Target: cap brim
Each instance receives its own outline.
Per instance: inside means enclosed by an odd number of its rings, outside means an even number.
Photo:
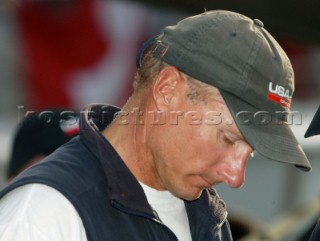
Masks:
[[[224,99],[240,131],[246,140],[254,149],[256,151],[263,156],[271,160],[292,164],[304,171],[310,171],[311,167],[310,163],[294,135],[289,125],[278,120],[273,120],[277,117],[273,117],[271,121],[263,123],[259,120],[258,116],[254,117],[254,114],[262,111],[249,104],[243,101],[234,95],[221,89],[220,92]]]
[[[305,138],[320,134],[320,105],[319,107],[308,128],[304,136]]]

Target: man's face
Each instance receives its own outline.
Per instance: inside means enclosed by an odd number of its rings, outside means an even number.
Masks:
[[[181,103],[178,109],[168,111],[174,119],[166,122],[164,125],[154,125],[151,130],[153,138],[149,139],[150,147],[152,153],[157,180],[161,188],[168,190],[176,196],[186,200],[194,200],[198,198],[204,189],[209,188],[219,183],[225,183],[233,188],[239,188],[244,183],[246,162],[253,149],[244,139],[236,125],[226,105],[220,95],[220,99],[209,98],[196,104],[187,99]]]

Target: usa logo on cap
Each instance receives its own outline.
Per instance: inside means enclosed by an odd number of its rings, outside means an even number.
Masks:
[[[269,82],[269,88],[268,99],[277,103],[285,107],[286,108],[290,108],[292,95],[289,90],[277,84],[275,86],[273,82]]]

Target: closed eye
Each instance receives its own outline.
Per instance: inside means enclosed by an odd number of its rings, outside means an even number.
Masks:
[[[223,138],[224,142],[228,144],[229,145],[233,145],[235,141],[236,140],[234,140],[229,137],[224,133],[223,134]]]

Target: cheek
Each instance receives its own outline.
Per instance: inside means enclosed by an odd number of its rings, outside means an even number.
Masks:
[[[174,171],[178,174],[188,173],[192,173],[192,171],[196,171],[204,169],[214,160],[219,159],[221,150],[219,143],[217,146],[217,138],[215,135],[214,127],[207,125],[180,125],[176,126],[172,126],[162,131],[154,130],[159,132],[160,139],[154,140],[154,146],[157,151],[157,157],[163,160],[158,164],[169,170],[162,170],[167,172]]]
[[[230,167],[230,165],[234,163],[235,157],[235,153],[232,146],[228,145],[222,141],[218,140],[220,139],[211,138],[210,140],[207,140],[207,144],[205,149],[202,150],[201,156],[203,164],[204,172],[210,172],[214,173],[220,169],[226,169]]]
[[[196,154],[197,154],[206,158],[207,160],[211,155],[211,158],[215,156],[217,151],[218,153],[220,150],[221,145],[218,141],[217,135],[214,127],[208,126],[198,126],[201,128],[199,128],[193,132],[191,137],[190,138],[190,142],[191,142],[194,149],[196,149]]]
[[[195,162],[199,161],[202,161],[207,160],[209,156],[213,154],[212,149],[212,147],[214,144],[213,140],[209,137],[208,132],[199,130],[198,126],[190,126],[188,131],[186,135],[181,142],[182,144],[182,148],[178,148],[180,152],[180,156],[187,162],[191,162],[192,166]]]
[[[179,131],[179,126],[169,126],[169,128],[162,128],[157,126],[152,129],[154,134],[155,138],[147,141],[150,150],[152,150],[154,159],[157,163],[157,165],[162,166],[162,169],[170,169],[174,168],[178,166],[182,167],[183,154],[189,149],[189,144],[185,135],[182,135],[183,131]]]

